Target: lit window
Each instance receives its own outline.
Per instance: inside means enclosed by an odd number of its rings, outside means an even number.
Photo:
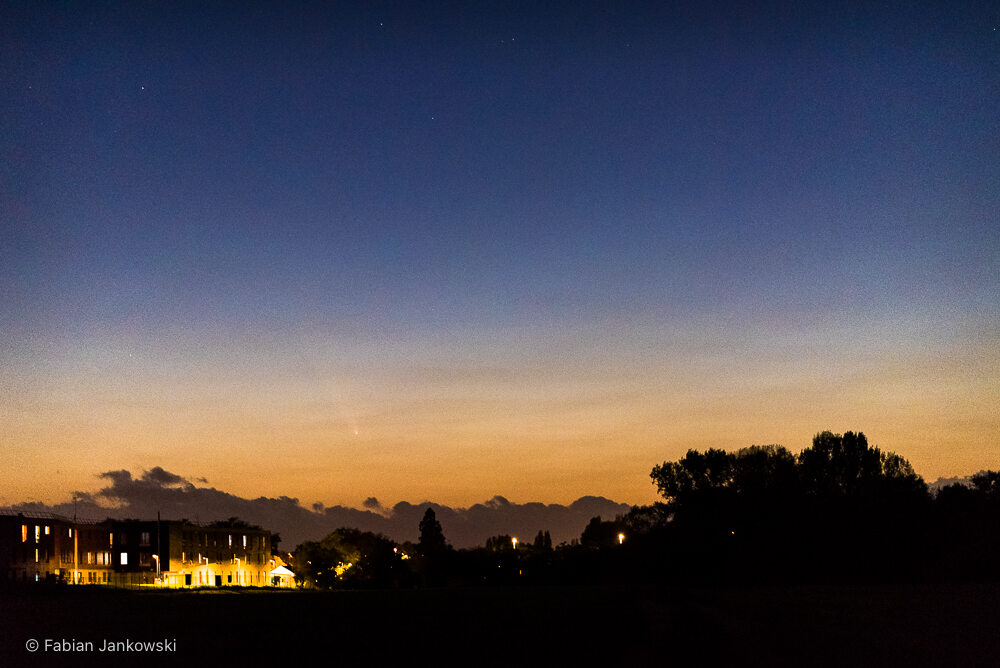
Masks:
[[[124,566],[128,563],[127,557],[127,553],[125,552],[121,552],[120,555],[120,564]]]
[[[35,540],[37,543],[40,539],[40,527],[37,525],[35,525]]]
[[[231,548],[232,544],[232,535],[228,535],[228,544]]]
[[[73,532],[72,528],[69,528],[68,531],[68,537],[72,538],[73,534]]]
[[[109,547],[113,547],[113,533],[109,533]]]
[[[37,547],[35,550],[35,563],[39,563],[39,550]]]
[[[27,525],[22,525],[22,542],[26,542],[27,540]]]
[[[50,535],[50,527],[45,525],[44,530],[45,535]]]
[[[94,563],[94,553],[92,552],[87,552],[87,559],[86,563],[89,565]]]
[[[242,536],[243,548],[246,549],[247,545],[247,539],[246,535],[244,535]]]

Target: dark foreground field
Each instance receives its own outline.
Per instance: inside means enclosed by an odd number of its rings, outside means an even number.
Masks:
[[[691,589],[640,587],[572,587],[486,588],[328,593],[239,591],[135,592],[79,588],[40,589],[0,593],[0,666],[161,665],[185,666],[228,665],[346,666],[357,665],[547,665],[690,666],[715,665],[800,666],[1000,666],[1000,584],[981,585]],[[155,641],[176,638],[174,652],[109,654],[96,651],[107,640]],[[45,639],[93,642],[93,652],[45,652]],[[33,638],[41,644],[37,652],[27,652],[26,643]]]

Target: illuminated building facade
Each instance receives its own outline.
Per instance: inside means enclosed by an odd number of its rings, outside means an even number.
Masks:
[[[61,582],[73,584],[101,584],[119,586],[157,585],[175,587],[204,586],[270,586],[276,582],[271,572],[276,566],[271,557],[271,532],[237,521],[219,522],[203,526],[183,520],[108,520],[96,523],[74,521],[51,514],[0,512],[0,575],[10,582]]]
[[[207,526],[196,525],[188,522],[168,522],[162,531],[168,547],[163,552],[167,569],[162,575],[165,584],[171,586],[268,586],[272,584],[268,573],[272,570],[270,532],[238,523],[217,523]]]

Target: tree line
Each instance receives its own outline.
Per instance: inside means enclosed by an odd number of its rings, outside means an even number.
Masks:
[[[404,588],[450,584],[525,584],[623,582],[633,581],[684,584],[818,583],[997,580],[1000,570],[1000,473],[988,470],[971,477],[971,485],[953,484],[933,494],[904,458],[870,445],[863,433],[823,431],[798,455],[779,445],[752,446],[736,450],[689,450],[683,458],[653,466],[650,476],[663,500],[611,519],[593,518],[578,539],[555,546],[544,528],[530,541],[506,535],[492,536],[479,548],[456,550],[449,545],[431,507],[419,524],[419,542],[397,543],[380,534],[342,527],[319,541],[302,543],[293,554],[293,567],[300,585],[317,588]]]

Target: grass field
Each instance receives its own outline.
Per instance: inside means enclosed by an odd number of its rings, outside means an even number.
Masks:
[[[235,590],[171,591],[123,591],[68,587],[0,593],[0,666],[167,665],[191,667],[253,664],[339,666],[427,665],[680,666],[721,665],[790,666],[1000,666],[1000,585],[951,585],[701,589],[637,587],[448,588],[435,590],[314,592]],[[156,641],[176,638],[173,652],[97,652],[106,640]],[[26,651],[29,639],[92,641],[94,650],[85,652]]]

